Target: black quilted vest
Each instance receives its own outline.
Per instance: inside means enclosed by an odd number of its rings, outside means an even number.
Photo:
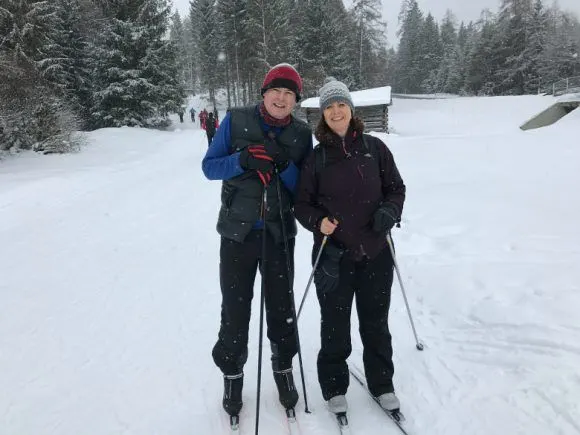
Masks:
[[[242,242],[258,220],[262,219],[262,208],[264,187],[255,171],[246,171],[242,174],[229,180],[223,180],[221,196],[221,206],[217,226],[217,230],[223,237],[237,241]],[[287,239],[295,237],[297,230],[294,215],[292,195],[280,180],[280,188],[281,204],[278,198],[277,183],[275,177],[266,189],[267,205],[265,212],[266,228],[278,243],[283,241],[280,208],[282,211]],[[231,110],[231,153],[238,152],[251,144],[264,144],[267,140],[261,126],[259,117],[255,106]],[[312,148],[312,140],[311,131],[307,124],[293,117],[291,123],[283,129],[281,133],[276,139],[279,145],[283,146],[293,162],[299,166]]]

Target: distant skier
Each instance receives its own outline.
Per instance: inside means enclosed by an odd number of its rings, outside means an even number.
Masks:
[[[206,109],[205,108],[200,112],[199,116],[200,122],[200,127],[205,130],[206,128],[206,123],[208,115],[208,113]]]
[[[214,136],[216,131],[217,126],[212,112],[210,112],[207,119],[206,124],[206,133],[208,141],[208,147],[209,147]]]
[[[195,123],[195,119],[196,111],[192,106],[190,110],[190,115],[192,123],[196,124]]]

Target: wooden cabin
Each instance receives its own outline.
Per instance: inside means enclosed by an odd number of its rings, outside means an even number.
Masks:
[[[355,115],[364,120],[366,131],[389,132],[389,118],[388,114],[389,108],[392,104],[391,86],[374,88],[351,92],[351,96],[355,107]],[[309,124],[314,131],[321,115],[319,108],[319,97],[305,99],[301,102],[298,111],[298,116]]]

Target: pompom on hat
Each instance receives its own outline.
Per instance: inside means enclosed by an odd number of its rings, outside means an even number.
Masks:
[[[290,90],[296,94],[296,102],[300,101],[302,90],[302,79],[297,70],[291,65],[287,63],[281,63],[271,68],[266,75],[262,84],[261,91],[262,97],[268,89],[275,88],[285,88]]]
[[[322,111],[334,102],[343,102],[349,106],[353,115],[355,112],[354,104],[348,88],[344,83],[337,80],[333,77],[327,77],[324,84],[319,91],[319,106],[321,111]]]

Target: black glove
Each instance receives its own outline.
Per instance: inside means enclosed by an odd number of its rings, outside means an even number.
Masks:
[[[340,262],[345,250],[339,248],[329,242],[325,247],[314,275],[315,286],[325,293],[334,291],[338,287],[339,281],[339,274]]]
[[[272,172],[274,169],[274,160],[266,152],[266,148],[261,144],[257,145],[249,145],[240,152],[240,166],[245,169],[250,169],[264,173]]]
[[[398,219],[398,211],[395,205],[387,202],[381,205],[375,212],[373,216],[373,230],[380,233],[385,234],[393,228],[396,223]]]
[[[267,154],[271,157],[276,168],[280,172],[284,171],[288,166],[290,162],[290,158],[288,154],[285,149],[273,140],[266,141],[266,150]]]
[[[272,157],[267,154],[265,147],[261,143],[256,145],[250,145],[244,148],[240,153],[239,161],[242,168],[248,170],[255,170],[264,173],[272,173],[274,165]]]

